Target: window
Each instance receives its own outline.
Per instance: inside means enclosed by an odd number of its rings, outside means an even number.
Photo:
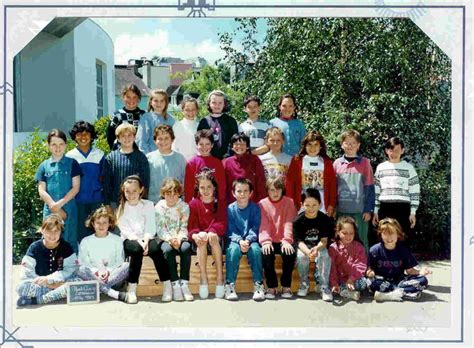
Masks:
[[[104,102],[104,98],[105,80],[103,74],[104,76],[104,65],[99,62],[96,62],[96,87],[97,109],[97,118],[98,118],[102,117],[105,113]]]

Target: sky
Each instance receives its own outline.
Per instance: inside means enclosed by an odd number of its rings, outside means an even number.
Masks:
[[[233,18],[113,18],[94,18],[93,20],[107,32],[114,42],[115,64],[127,64],[128,60],[132,58],[138,59],[142,57],[150,58],[155,55],[177,57],[184,59],[199,56],[204,58],[212,65],[216,60],[224,57],[224,52],[219,48],[218,32],[232,32],[237,26]],[[259,35],[263,38],[266,28],[263,20],[259,20]]]

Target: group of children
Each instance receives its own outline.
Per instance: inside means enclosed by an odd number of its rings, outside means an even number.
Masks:
[[[253,299],[259,301],[276,297],[291,298],[292,273],[296,264],[300,282],[297,296],[308,295],[310,264],[315,263],[314,279],[325,301],[332,301],[334,292],[345,298],[358,300],[361,291],[368,287],[377,301],[418,298],[427,284],[428,269],[419,270],[404,238],[415,224],[415,215],[419,202],[419,183],[414,167],[401,159],[405,146],[399,138],[391,138],[384,147],[389,160],[379,165],[374,176],[369,159],[358,155],[362,136],[355,130],[345,131],[340,138],[344,155],[333,163],[327,154],[323,136],[317,131],[306,131],[302,122],[296,118],[297,105],[293,95],[287,93],[281,97],[277,108],[278,116],[269,122],[259,119],[260,101],[256,96],[247,97],[244,103],[248,119],[240,125],[228,113],[230,106],[225,94],[217,90],[210,93],[207,102],[209,115],[196,122],[198,106],[196,99],[185,99],[182,104],[183,120],[177,121],[167,113],[169,98],[163,90],[151,91],[147,114],[137,107],[142,94],[136,86],[130,85],[123,89],[124,107],[114,114],[107,131],[107,140],[112,151],[107,155],[92,145],[97,133],[89,122],[77,121],[70,133],[78,146],[65,154],[67,136],[57,128],[48,134],[47,140],[52,156],[41,164],[36,174],[40,198],[45,202],[43,223],[40,229],[43,238],[30,246],[22,262],[23,272],[18,291],[18,305],[47,303],[66,296],[67,281],[98,280],[102,294],[129,303],[137,303],[136,291],[144,255],[152,259],[163,287],[162,301],[191,301],[194,297],[188,287],[192,252],[196,251],[200,273],[199,297],[208,298],[207,255],[211,252],[216,266],[215,297],[238,300],[235,287],[241,256],[246,255],[251,268],[254,285]],[[377,226],[381,242],[368,249],[368,224],[370,220]],[[276,253],[282,257],[281,291],[278,286],[275,264]],[[125,279],[128,283],[127,291],[120,291],[120,285]],[[224,278],[223,252],[226,256]],[[180,256],[179,269],[175,257]]]

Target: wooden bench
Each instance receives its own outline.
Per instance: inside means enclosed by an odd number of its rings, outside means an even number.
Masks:
[[[162,283],[158,280],[158,276],[153,263],[149,257],[144,257],[137,292],[138,296],[158,296],[162,294]],[[251,270],[245,255],[240,260],[240,267],[235,285],[237,293],[252,293],[254,289]],[[198,294],[200,281],[200,274],[198,265],[197,256],[193,255],[191,263],[189,287],[193,294]],[[216,277],[214,261],[211,255],[207,257],[207,265],[209,288],[211,294],[215,292]],[[299,284],[299,280],[298,273],[295,266],[292,276],[292,291],[296,294]],[[282,264],[281,257],[276,255],[275,264],[278,280],[281,274]],[[314,263],[311,263],[310,274],[310,290],[314,291],[314,280],[311,278],[314,271]],[[224,273],[225,275],[225,255],[224,258]]]

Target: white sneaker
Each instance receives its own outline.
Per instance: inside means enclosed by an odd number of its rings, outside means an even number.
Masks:
[[[185,301],[193,301],[194,299],[194,297],[191,292],[188,286],[188,281],[186,280],[181,280],[180,282],[181,286],[181,290]]]
[[[209,294],[208,284],[201,284],[199,287],[199,295],[201,299],[207,299]]]
[[[330,289],[328,288],[322,288],[322,300],[328,302],[332,302],[333,300],[333,295]]]
[[[137,283],[129,283],[127,288],[126,301],[127,303],[132,304],[136,304],[138,301],[136,294]]]
[[[267,299],[275,299],[278,293],[277,288],[269,288],[266,290],[265,297]]]
[[[173,289],[172,285],[170,280],[163,282],[163,289],[162,302],[168,302],[172,301]]]
[[[181,289],[181,285],[179,281],[176,281],[172,283],[173,293],[173,300],[176,301],[183,301],[184,299],[183,294]]]
[[[360,299],[360,292],[358,291],[349,291],[348,289],[344,289],[340,291],[340,296],[344,298],[356,301],[359,301]]]
[[[220,299],[224,298],[225,293],[224,289],[224,285],[216,285],[215,293],[215,297]]]
[[[374,298],[376,302],[393,301],[402,301],[403,291],[403,289],[399,288],[396,289],[390,292],[383,292],[375,291]]]
[[[256,282],[255,281],[254,286],[253,300],[257,301],[261,301],[265,300],[265,294],[264,287],[262,282]]]
[[[301,282],[296,296],[303,297],[307,296],[309,289],[309,284],[305,282]]]
[[[231,284],[226,284],[224,288],[225,295],[225,299],[227,300],[234,301],[238,300],[238,296],[235,290],[235,286],[234,283],[229,283]],[[217,296],[217,290],[216,292],[216,298]]]

